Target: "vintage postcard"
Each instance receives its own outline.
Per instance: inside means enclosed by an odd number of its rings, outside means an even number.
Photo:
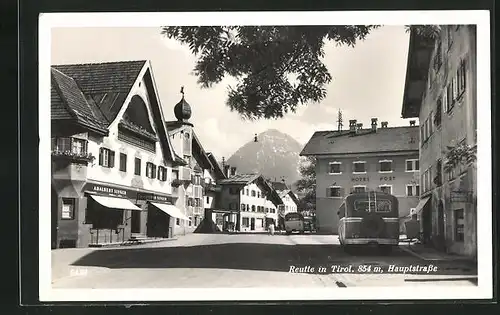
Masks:
[[[479,299],[492,297],[492,268],[490,18],[487,11],[376,11],[366,12],[42,13],[39,23],[39,57],[40,211],[40,301],[169,301]]]

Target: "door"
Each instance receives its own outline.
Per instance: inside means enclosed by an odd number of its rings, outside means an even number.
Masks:
[[[422,224],[423,240],[422,240],[424,244],[428,244],[430,242],[430,238],[432,230],[432,226],[431,207],[431,202],[427,202],[422,211]]]
[[[254,231],[252,230],[255,230],[255,218],[251,218],[250,229],[250,230]]]
[[[140,233],[141,231],[141,211],[131,211],[131,233]]]

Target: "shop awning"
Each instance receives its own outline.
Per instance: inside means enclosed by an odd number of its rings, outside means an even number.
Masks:
[[[431,197],[426,197],[422,199],[421,199],[417,205],[415,209],[414,215],[415,214],[419,214],[428,202],[429,202],[430,198]]]
[[[132,202],[127,199],[110,197],[105,196],[91,195],[92,200],[93,199],[100,204],[105,207],[114,209],[135,210],[141,211],[143,210],[132,203]]]
[[[188,217],[182,213],[182,211],[173,205],[151,202],[149,203],[151,204],[167,214],[173,217],[185,220],[190,221],[189,217]]]

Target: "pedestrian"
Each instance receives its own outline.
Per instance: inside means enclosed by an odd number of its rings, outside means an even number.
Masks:
[[[268,230],[270,235],[274,235],[275,230],[273,229],[275,229],[274,224],[275,223],[271,222],[268,227]]]

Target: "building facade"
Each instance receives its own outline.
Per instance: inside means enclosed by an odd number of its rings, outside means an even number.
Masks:
[[[337,234],[339,218],[337,212],[345,197],[351,192],[364,191],[384,191],[395,195],[399,201],[399,213],[402,231],[404,226],[403,222],[407,220],[418,204],[420,189],[419,181],[418,140],[419,127],[412,121],[410,126],[394,127],[387,127],[387,123],[383,122],[381,127],[377,127],[377,119],[373,117],[371,127],[365,129],[355,120],[350,120],[350,130],[316,132],[302,150],[301,156],[313,156],[317,159],[316,168],[316,221],[319,234]]]
[[[120,243],[130,238],[134,234],[170,237],[169,217],[175,216],[181,219],[186,219],[173,205],[176,198],[171,189],[172,169],[175,165],[174,152],[168,138],[150,64],[147,60],[93,64],[61,65],[51,66],[52,173],[52,247],[84,247],[109,243]],[[159,211],[163,216],[153,215]]]
[[[220,204],[221,208],[232,212],[227,221],[234,223],[236,231],[264,231],[271,220],[276,221],[277,209],[283,202],[276,191],[272,187],[260,174],[236,174],[234,167],[233,171],[227,179],[220,181],[221,189]],[[225,169],[230,169],[228,165]]]
[[[463,162],[448,170],[445,166],[447,162],[446,153],[454,147],[464,145],[468,148],[475,149],[477,142],[477,103],[476,86],[477,82],[476,65],[476,30],[474,25],[441,25],[438,38],[425,38],[412,31],[410,35],[410,42],[402,116],[406,118],[418,117],[421,123],[420,138],[420,148],[421,182],[422,192],[419,213],[424,241],[444,251],[473,257],[477,256],[476,162],[471,163]]]
[[[183,95],[181,101],[174,106],[174,113],[177,120],[166,122],[169,138],[172,145],[177,163],[173,168],[173,190],[178,197],[175,204],[190,219],[185,221],[175,218],[173,235],[181,234],[192,233],[203,220],[205,213],[205,209],[215,205],[220,189],[216,187],[216,181],[225,178],[223,171],[214,158],[213,154],[206,152],[195,132],[194,127],[189,121],[192,112],[191,107],[187,102]]]

